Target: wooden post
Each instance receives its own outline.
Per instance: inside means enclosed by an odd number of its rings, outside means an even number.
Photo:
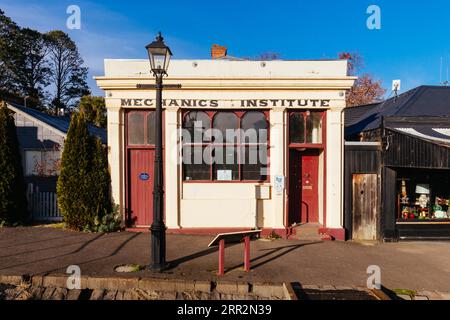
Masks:
[[[224,275],[224,267],[225,251],[225,240],[223,239],[222,238],[219,242],[219,267],[218,274],[219,276]]]
[[[251,271],[250,270],[250,236],[246,236],[244,239],[245,243],[244,256],[244,270],[247,272]]]

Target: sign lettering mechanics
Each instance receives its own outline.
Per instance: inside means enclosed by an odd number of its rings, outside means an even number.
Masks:
[[[164,107],[205,108],[230,107],[239,108],[249,108],[253,107],[260,108],[282,107],[295,108],[326,108],[330,107],[330,99],[255,99],[233,100],[224,100],[192,99],[163,99],[162,103]],[[125,99],[121,99],[121,107],[155,107],[155,99],[129,98]]]

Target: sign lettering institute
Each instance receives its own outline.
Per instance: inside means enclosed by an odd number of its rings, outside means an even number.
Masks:
[[[260,108],[282,107],[295,108],[325,108],[330,107],[330,99],[255,99],[233,100],[219,100],[197,99],[162,99],[163,107],[206,108],[226,107],[243,108],[253,107]],[[155,107],[155,99],[130,98],[125,99],[121,99],[121,107]]]

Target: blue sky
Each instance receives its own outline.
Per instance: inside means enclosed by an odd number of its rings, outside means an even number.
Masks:
[[[21,25],[44,31],[59,29],[69,33],[77,43],[85,61],[90,70],[89,83],[95,94],[102,94],[91,78],[95,75],[103,75],[103,58],[146,58],[145,45],[152,40],[160,29],[174,54],[174,58],[209,58],[211,44],[215,43],[227,46],[229,55],[251,57],[267,51],[278,52],[286,59],[310,59],[335,58],[340,51],[358,52],[365,60],[365,71],[382,80],[385,87],[390,89],[392,79],[402,79],[402,91],[424,84],[440,84],[440,58],[444,61],[444,78],[450,62],[450,0],[409,1],[405,0],[345,0],[249,1],[243,0],[209,1],[137,1],[17,0],[0,0],[0,8]],[[366,27],[367,9],[372,3],[381,7],[381,30],[370,30]],[[67,13],[65,8],[74,4],[81,8],[81,30],[70,30],[66,28]]]

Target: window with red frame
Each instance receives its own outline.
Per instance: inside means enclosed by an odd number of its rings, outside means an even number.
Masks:
[[[294,112],[291,112],[289,118],[289,144],[323,144],[322,129],[322,125],[324,112],[320,111],[298,111]]]
[[[268,112],[251,110],[253,111],[189,111],[184,114],[183,121],[183,181],[266,181],[268,174],[268,149],[269,129]]]
[[[155,133],[155,111],[131,111],[127,113],[127,142],[128,146],[141,146],[154,145],[156,140]]]

